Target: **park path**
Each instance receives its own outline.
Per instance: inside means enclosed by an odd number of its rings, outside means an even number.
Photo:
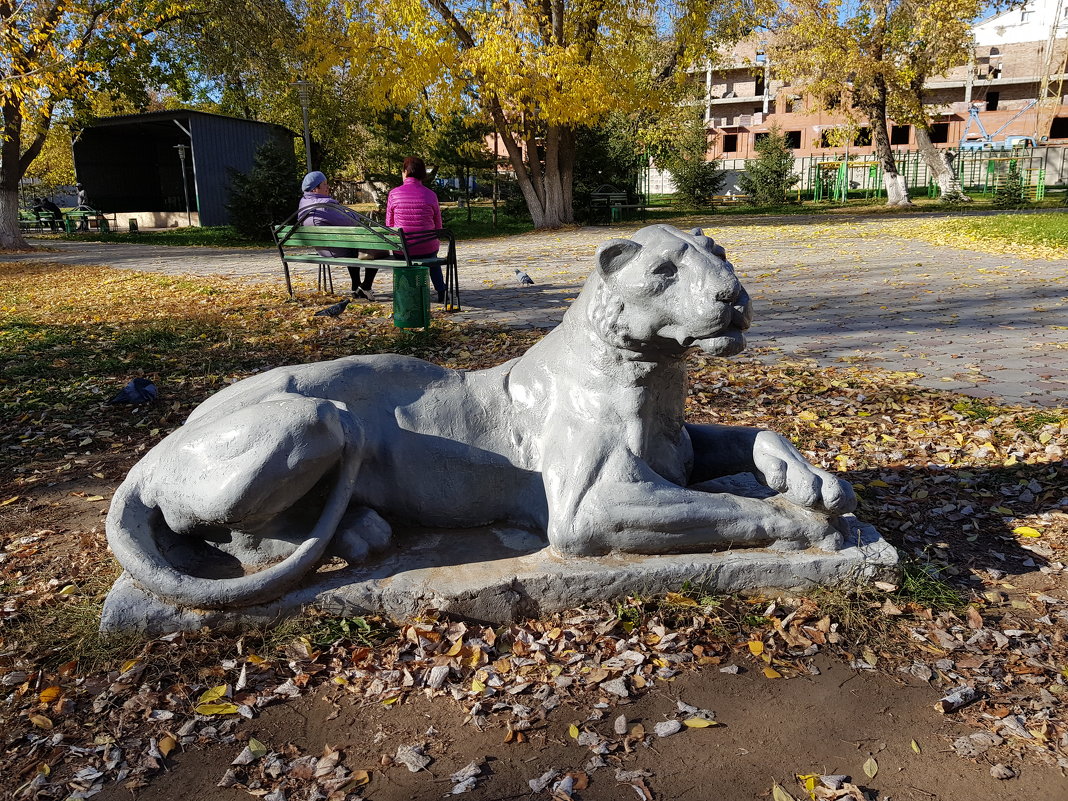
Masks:
[[[705,216],[692,219],[723,244],[754,301],[754,324],[749,337],[751,353],[764,360],[801,357],[836,366],[847,364],[921,373],[918,384],[1011,403],[1068,407],[1068,260],[1039,260],[987,254],[900,237],[897,233],[908,222],[883,218],[721,218]],[[608,238],[630,236],[636,226],[582,228],[458,242],[462,311],[456,319],[517,327],[551,327],[557,324],[584,282],[596,247]],[[213,275],[278,282],[281,297],[284,293],[277,252],[271,249],[227,249],[48,241],[54,251],[3,256],[5,261],[32,260],[108,266],[172,274]],[[392,277],[385,270],[375,282],[380,295],[389,297]],[[535,286],[519,286],[513,270],[522,269],[534,279]],[[347,286],[347,276],[336,270],[337,289]],[[311,268],[300,272],[314,280]]]

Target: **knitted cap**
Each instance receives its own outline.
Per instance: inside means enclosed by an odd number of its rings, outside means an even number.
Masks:
[[[302,191],[307,192],[312,191],[327,180],[325,174],[320,171],[312,171],[305,176],[302,182]]]

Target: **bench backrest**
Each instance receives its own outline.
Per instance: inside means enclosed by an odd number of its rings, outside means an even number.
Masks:
[[[626,192],[598,193],[591,193],[591,203],[597,204],[604,203],[609,205],[616,204],[625,204],[628,198]]]
[[[370,250],[392,250],[401,251],[403,247],[400,235],[390,229],[375,229],[362,226],[304,225],[281,225],[274,229],[278,243],[281,247],[352,248]]]

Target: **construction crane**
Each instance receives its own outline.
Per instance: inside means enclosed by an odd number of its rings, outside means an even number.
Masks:
[[[1036,143],[1036,138],[1025,136],[1007,136],[1004,141],[994,141],[996,137],[1017,119],[1039,103],[1039,99],[1034,99],[1022,108],[997,130],[992,133],[988,133],[979,116],[979,107],[973,104],[969,108],[969,118],[960,140],[959,149],[963,151],[969,150],[1010,149],[1017,147],[1034,147]],[[979,139],[968,140],[968,135],[974,121],[982,135]]]

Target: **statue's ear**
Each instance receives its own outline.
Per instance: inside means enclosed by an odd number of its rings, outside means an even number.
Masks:
[[[641,245],[629,240],[612,239],[602,244],[596,251],[595,260],[602,274],[610,275],[625,266],[641,249]]]
[[[706,250],[719,258],[726,260],[726,256],[725,249],[720,245],[714,242],[712,238],[705,235],[703,229],[699,228],[695,228],[688,232],[702,242]]]

